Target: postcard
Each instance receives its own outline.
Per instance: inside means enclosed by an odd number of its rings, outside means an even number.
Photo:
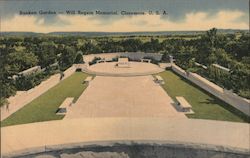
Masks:
[[[64,0],[0,0],[0,110],[1,114],[0,131],[0,154],[2,158],[139,158],[250,158],[250,65],[249,0]]]

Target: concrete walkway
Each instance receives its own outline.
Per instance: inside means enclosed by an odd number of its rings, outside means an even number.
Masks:
[[[243,123],[237,123],[217,121],[199,120],[192,119],[146,118],[94,118],[88,119],[70,119],[29,124],[13,126],[1,128],[2,139],[1,142],[1,151],[3,155],[14,154],[18,152],[40,152],[45,150],[45,147],[53,149],[53,145],[71,144],[74,143],[85,143],[92,142],[132,140],[135,142],[144,140],[145,141],[150,141],[155,142],[159,141],[182,142],[187,144],[192,143],[196,144],[228,147],[234,150],[234,149],[249,150],[250,138],[250,128],[249,124]],[[61,148],[58,145],[56,149]],[[224,148],[216,148],[220,150]]]
[[[168,95],[160,85],[153,82],[154,78],[150,75],[151,76],[124,77],[111,77],[97,76],[93,79],[74,105],[70,107],[64,119],[91,117],[91,118],[106,117],[154,117],[183,118],[187,118],[182,112],[178,112],[173,106],[174,102]]]
[[[5,106],[4,106],[0,108],[1,114],[1,121],[8,117],[15,112],[20,109],[24,106],[31,102],[33,100],[41,95],[48,90],[56,85],[60,82],[60,74],[55,74],[48,79],[42,82],[42,83],[35,87],[27,91],[19,91],[16,95],[9,98],[8,99],[9,103],[9,107],[7,110]],[[70,76],[71,75],[75,72],[75,67],[73,66],[68,69],[64,71],[64,76],[63,80]]]

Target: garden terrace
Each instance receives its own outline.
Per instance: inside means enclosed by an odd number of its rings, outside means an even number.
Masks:
[[[188,114],[186,115],[190,118],[204,119],[217,120],[230,121],[241,122],[248,122],[249,118],[244,114],[238,110],[229,105],[201,89],[182,77],[176,74],[172,71],[166,71],[159,74],[163,78],[166,84],[162,85],[162,86],[171,97],[173,99],[176,101],[175,98],[177,96],[182,96],[192,105],[192,109],[194,112],[194,114]]]
[[[36,122],[54,120],[62,119],[65,116],[62,116],[56,115],[56,112],[63,101],[68,97],[74,97],[74,103],[82,93],[87,86],[87,84],[82,84],[84,80],[88,75],[81,72],[77,72],[72,75],[55,86],[43,94],[32,101],[16,112],[14,113],[6,119],[1,122],[1,126],[8,126],[12,125],[29,123]]]

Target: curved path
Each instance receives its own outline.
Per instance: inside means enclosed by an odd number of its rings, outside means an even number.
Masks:
[[[155,74],[159,73],[164,71],[164,69],[159,67],[160,66],[151,63],[135,62],[129,62],[129,66],[130,65],[128,68],[124,68],[116,67],[117,62],[106,62],[104,63],[99,63],[89,66],[83,66],[82,68],[83,72],[90,74],[101,76],[105,76],[122,77],[139,76],[143,76]]]
[[[82,119],[70,119],[57,121],[53,121],[29,124],[13,126],[1,128],[2,135],[1,146],[3,155],[11,155],[35,153],[50,150],[55,150],[73,147],[82,144],[92,144],[101,145],[101,142],[118,142],[123,141],[136,143],[141,141],[154,143],[165,142],[180,142],[184,145],[192,144],[193,143],[201,147],[211,146],[216,150],[226,150],[231,152],[238,151],[248,152],[249,150],[250,137],[249,124],[243,123],[237,123],[217,121],[200,120],[190,119],[148,118],[95,118],[86,118]]]

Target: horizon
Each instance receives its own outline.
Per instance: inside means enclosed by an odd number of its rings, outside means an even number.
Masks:
[[[129,0],[125,1],[117,0],[107,0],[102,4],[100,0],[86,1],[71,0],[69,5],[69,0],[62,0],[59,4],[57,0],[50,1],[46,0],[28,1],[8,1],[4,0],[0,2],[1,11],[1,32],[35,32],[39,33],[62,32],[144,32],[177,31],[194,31],[199,30],[204,31],[214,27],[224,29],[240,29],[245,30],[249,29],[249,4],[248,0],[244,0],[235,2],[234,0],[211,0],[207,1],[191,0],[186,1],[182,0],[172,1],[174,0],[139,0],[135,1]],[[97,11],[105,12],[105,14],[96,14]],[[127,12],[124,16],[123,12]]]
[[[207,30],[173,30],[167,31],[169,30],[161,31],[131,31],[127,32],[127,31],[118,32],[114,31],[115,32],[109,31],[61,31],[45,32],[47,33],[41,32],[25,31],[1,31],[1,33],[32,33],[43,34],[58,33],[62,33],[60,32],[65,33],[155,33],[160,32],[158,33],[163,32],[205,32],[211,29],[213,28],[211,28]],[[229,29],[225,29],[215,28],[219,31],[249,31],[249,29],[233,29],[227,28]]]

